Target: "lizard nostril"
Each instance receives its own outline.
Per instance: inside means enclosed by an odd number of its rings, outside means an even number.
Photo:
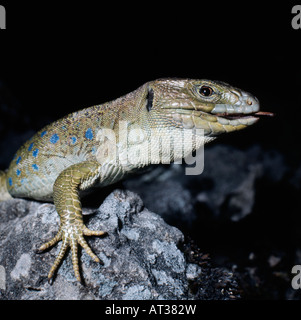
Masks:
[[[251,106],[253,103],[251,99],[247,99],[246,103]]]

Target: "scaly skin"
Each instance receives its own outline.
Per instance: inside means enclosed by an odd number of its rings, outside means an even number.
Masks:
[[[71,248],[73,265],[76,278],[80,281],[77,253],[79,243],[95,261],[99,261],[86,242],[83,235],[103,235],[104,231],[94,231],[87,229],[83,223],[80,199],[80,193],[95,186],[104,186],[115,182],[123,178],[128,174],[148,165],[168,160],[173,161],[186,156],[220,134],[243,129],[257,121],[259,116],[266,113],[259,112],[259,104],[257,99],[248,93],[221,82],[205,80],[177,79],[160,79],[145,84],[136,90],[116,100],[75,112],[47,126],[38,132],[18,150],[7,171],[0,173],[0,202],[15,197],[23,197],[53,202],[60,217],[60,227],[58,233],[52,240],[41,246],[39,250],[44,250],[62,240],[61,249],[47,277],[52,278],[68,247]],[[189,142],[183,133],[191,133]],[[169,147],[170,141],[173,147],[172,153]]]

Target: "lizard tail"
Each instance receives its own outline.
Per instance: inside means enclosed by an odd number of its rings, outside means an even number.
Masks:
[[[6,172],[0,170],[0,202],[3,201],[7,200],[12,199],[11,195],[8,192],[6,182]]]

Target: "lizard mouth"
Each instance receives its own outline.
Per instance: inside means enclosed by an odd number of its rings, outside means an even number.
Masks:
[[[223,113],[216,113],[213,115],[220,117],[222,117],[228,120],[233,120],[250,117],[261,118],[259,117],[266,116],[273,117],[275,114],[271,112],[259,111],[258,112],[248,113],[250,114],[240,113],[235,114]]]
[[[273,117],[274,113],[270,112],[260,111],[255,111],[257,112],[247,113],[228,113],[224,112],[222,113],[215,113],[212,115],[216,116],[217,121],[222,125],[230,125],[234,126],[241,125],[246,125],[248,126],[253,124],[259,120],[261,116],[266,116]]]

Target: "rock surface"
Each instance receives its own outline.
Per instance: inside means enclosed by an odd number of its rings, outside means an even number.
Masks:
[[[230,220],[235,222],[243,219],[252,212],[256,195],[256,182],[261,179],[266,179],[273,183],[279,182],[288,170],[283,157],[280,153],[273,151],[266,151],[257,145],[243,151],[228,145],[215,145],[205,148],[205,157],[204,170],[201,175],[185,175],[185,165],[172,164],[168,170],[162,166],[140,176],[128,179],[124,183],[125,187],[131,191],[139,193],[147,207],[151,210],[159,214],[169,223],[176,225],[187,225],[188,230],[200,214],[205,213],[202,209],[206,208],[212,216],[221,220]]]
[[[0,299],[164,299],[232,299],[238,297],[233,295],[233,290],[238,286],[232,273],[225,270],[212,268],[203,261],[196,259],[196,249],[192,255],[190,247],[184,244],[184,236],[177,228],[167,225],[162,218],[143,207],[142,201],[138,195],[128,191],[115,190],[106,199],[98,210],[84,209],[84,219],[88,228],[107,231],[109,235],[102,237],[87,237],[92,249],[102,261],[103,265],[93,262],[84,250],[80,251],[80,264],[84,286],[74,278],[70,252],[62,263],[52,285],[47,282],[47,274],[58,252],[60,244],[42,254],[35,253],[37,248],[57,232],[59,224],[59,219],[53,204],[16,199],[0,203]]]

